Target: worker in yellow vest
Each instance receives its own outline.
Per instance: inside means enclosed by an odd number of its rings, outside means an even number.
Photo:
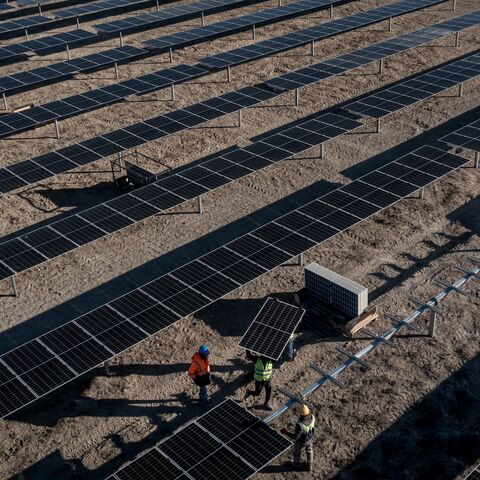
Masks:
[[[256,357],[251,355],[249,356],[255,364],[254,376],[255,386],[255,390],[247,390],[244,398],[246,399],[252,396],[260,396],[260,395],[265,387],[266,396],[264,406],[267,410],[272,411],[273,409],[270,404],[272,389],[272,385],[271,381],[273,373],[273,364],[272,360],[262,356]]]
[[[286,429],[282,429],[281,432],[294,439],[294,448],[293,452],[294,460],[293,464],[297,470],[301,465],[302,450],[305,449],[307,460],[307,468],[309,472],[313,471],[313,445],[315,429],[315,418],[306,404],[300,404],[299,409],[299,417],[296,423],[295,429],[295,433],[289,433]]]

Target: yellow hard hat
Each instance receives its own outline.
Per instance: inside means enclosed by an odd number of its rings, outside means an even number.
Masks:
[[[299,409],[299,413],[301,416],[305,416],[310,414],[310,410],[308,406],[304,404],[300,404]]]

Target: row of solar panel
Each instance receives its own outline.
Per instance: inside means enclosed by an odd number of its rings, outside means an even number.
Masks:
[[[245,409],[232,400],[226,400],[206,414],[182,428],[176,433],[160,443],[114,474],[108,480],[163,480],[214,479],[246,480],[272,461],[292,445],[289,441]],[[192,449],[192,443],[197,446]]]
[[[308,28],[281,36],[273,38],[251,45],[200,59],[200,63],[211,69],[219,69],[247,62],[304,45],[308,43],[383,21],[410,12],[425,8],[443,2],[438,0],[404,0],[399,2],[363,12],[331,22]]]
[[[36,13],[40,13],[77,4],[78,3],[85,3],[96,0],[59,0],[55,1],[43,0],[20,0],[16,2],[17,8],[8,3],[0,3],[0,21],[31,15]]]
[[[200,166],[188,168],[162,176],[152,184],[60,221],[4,243],[0,244],[0,278],[5,278],[62,254],[84,244],[122,229],[155,214],[162,212],[230,182],[353,130],[361,126],[358,122],[333,114],[322,114],[317,117],[300,124],[293,128],[285,128],[279,133],[244,148],[236,148],[225,154],[211,157]],[[150,130],[138,134],[151,134]],[[143,125],[152,130],[151,126]],[[130,131],[124,134],[131,135]]]
[[[80,7],[63,10],[54,11],[54,18],[42,15],[36,15],[27,17],[8,20],[0,23],[0,39],[9,39],[19,37],[29,33],[36,33],[51,30],[59,27],[76,23],[78,17],[86,21],[115,14],[124,13],[131,11],[149,7],[155,5],[156,0],[103,0],[99,2],[93,2]]]
[[[118,33],[117,21],[99,25],[100,35],[86,30],[78,29],[20,43],[6,46],[0,48],[0,61],[7,62],[18,61],[25,58],[28,53],[34,53],[40,55],[45,55],[67,48],[78,48],[85,45],[99,42]],[[236,8],[253,3],[259,3],[266,0],[201,0],[191,4],[132,17],[122,21],[127,23],[132,27],[123,33],[131,33],[138,31],[156,28],[160,26],[176,23],[198,17],[202,14],[208,15],[232,8]],[[100,3],[93,3],[79,8],[86,9],[92,7],[99,8]],[[0,23],[0,37],[1,33],[2,22]],[[9,26],[5,22],[5,29]],[[137,25],[136,30],[132,25]],[[109,0],[109,4],[115,1]],[[109,31],[108,25],[112,26]]]
[[[273,98],[280,94],[269,89],[267,84],[260,84],[253,87],[248,87],[213,98],[167,114],[158,116],[150,119],[55,151],[0,169],[0,193],[5,193],[26,186],[108,156],[121,153],[149,142],[221,117],[228,114]],[[439,79],[436,84],[419,91],[417,102],[475,77],[480,74],[480,52],[432,69],[428,74],[421,74],[378,92],[381,96],[383,91],[390,91],[394,88],[396,92],[411,88],[418,78],[430,77]],[[319,70],[311,69],[321,79],[337,71],[339,67],[320,65]],[[90,98],[85,95],[78,97],[78,104],[95,104],[96,93]],[[150,85],[128,80],[125,86],[130,82],[134,89],[136,85],[144,92],[154,88]],[[110,92],[106,86],[100,97],[105,103],[107,98],[114,99],[114,89]],[[55,102],[57,109],[77,109],[75,105],[70,105]],[[28,125],[36,121],[25,116],[19,120]],[[171,78],[160,78],[159,82],[171,81]],[[390,102],[400,108],[401,103]],[[201,74],[195,70],[192,75]],[[184,73],[184,77],[188,78],[188,73]],[[458,74],[452,73],[457,70]]]
[[[162,37],[168,42],[168,46],[147,45],[153,55],[159,54],[171,48],[181,48],[187,45],[204,42],[212,39],[242,31],[253,25],[262,26],[297,16],[307,14],[321,9],[328,5],[336,3],[343,0],[305,0],[286,7],[277,7],[223,22],[218,22],[209,26],[188,30],[180,34],[175,34]],[[129,27],[121,33],[131,33],[131,25],[137,23],[139,16],[131,19],[101,25],[104,31],[101,36],[85,30],[77,30],[70,32],[66,32],[32,41],[28,41],[13,45],[0,47],[0,61],[6,62],[21,61],[30,52],[41,55],[65,49],[67,45],[72,48],[100,41],[107,35],[117,34],[122,25],[128,23]],[[181,20],[185,14],[182,9],[187,8],[197,16],[203,13],[207,15],[224,8],[236,8],[251,3],[258,3],[265,0],[225,0],[207,10],[203,0],[182,8],[178,15],[168,18],[169,9],[143,16],[141,31],[150,28],[156,28],[160,22],[174,23]],[[0,90],[3,81],[0,77]],[[212,36],[212,30],[217,33]]]
[[[467,163],[465,159],[426,145],[358,179],[300,207],[112,301],[0,356],[0,416],[5,416],[23,407],[82,374],[188,315],[192,314],[294,257],[390,206]]]
[[[0,138],[4,138],[42,125],[46,123],[77,115],[121,101],[131,96],[150,92],[207,74],[208,70],[195,66],[181,65],[173,69],[165,69],[112,85],[35,107],[23,112],[4,115],[0,121]],[[391,56],[451,34],[451,28],[462,29],[477,26],[480,22],[480,10],[446,22],[382,42],[318,64],[279,76],[267,82],[268,86],[277,91],[285,91],[306,86],[335,75],[342,74],[351,69]],[[311,4],[311,0],[305,1]]]
[[[441,138],[440,141],[444,142],[452,147],[457,147],[475,152],[480,153],[480,120],[476,120],[469,124]]]
[[[345,105],[344,108],[348,111],[366,117],[380,119],[429,97],[477,77],[480,73],[480,52],[439,68],[434,69],[409,81],[400,83],[394,86],[366,96],[359,100]]]

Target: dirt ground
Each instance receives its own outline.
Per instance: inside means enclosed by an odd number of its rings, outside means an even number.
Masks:
[[[479,115],[480,81],[468,83],[461,99],[450,91],[386,119],[381,134],[367,133],[344,136],[327,144],[326,159],[302,158],[286,161],[204,196],[204,214],[190,214],[190,207],[147,220],[110,237],[95,242],[18,276],[19,298],[9,297],[9,282],[0,283],[0,349],[2,353],[221,244],[287,210],[347,182],[417,145],[433,140]],[[302,283],[302,268],[291,266],[278,269],[116,358],[110,378],[98,369],[0,423],[0,478],[7,479],[22,473],[24,479],[101,479],[199,414],[195,390],[185,373],[191,355],[201,342],[210,345],[215,381],[211,391],[214,405],[227,396],[242,401],[246,386],[243,353],[236,345],[267,294],[289,300]],[[291,470],[286,453],[256,477],[260,480],[326,479],[345,480],[460,480],[480,458],[480,389],[479,322],[480,284],[473,280],[465,287],[470,296],[450,295],[442,305],[437,338],[409,334],[395,340],[398,348],[380,347],[367,358],[372,368],[352,367],[341,376],[346,388],[327,385],[310,397],[318,406],[314,474]],[[479,172],[467,167],[428,188],[425,199],[409,199],[309,252],[304,260],[318,262],[369,287],[371,300],[382,311],[403,317],[414,308],[409,295],[425,299],[441,290],[434,278],[452,280],[462,275],[454,265],[469,266],[468,255],[480,257]],[[448,3],[395,19],[392,33],[381,24],[319,42],[313,59],[306,47],[235,68],[231,85],[219,74],[177,87],[177,102],[168,101],[168,92],[160,92],[64,121],[61,140],[53,139],[52,125],[1,142],[0,165],[5,166],[116,128],[376,42],[479,8],[479,0],[458,0],[456,13]],[[234,118],[172,136],[142,149],[174,168],[271,129],[474,50],[480,47],[479,28],[462,33],[460,47],[454,49],[451,37],[388,59],[384,76],[377,75],[373,66],[303,89],[299,108],[287,94],[274,104],[244,111],[244,128],[219,128],[234,125]],[[109,163],[106,159],[27,190],[0,198],[0,236],[5,236],[114,197]],[[274,383],[297,392],[318,378],[310,363],[329,370],[343,360],[335,347],[356,351],[366,344],[364,336],[348,342],[304,330],[298,338],[298,354],[294,362],[278,365]],[[115,82],[112,71],[103,71],[16,96],[11,104],[41,103]],[[176,63],[193,63],[202,56],[252,43],[249,32],[185,49],[175,54]],[[257,40],[327,21],[326,12],[258,29]],[[122,79],[168,67],[168,58],[161,56],[121,67]],[[391,3],[387,0],[359,0],[335,9],[337,17]],[[190,27],[200,22],[187,23],[127,37],[127,44],[140,45],[143,40]],[[2,75],[54,62],[60,54],[1,68]],[[275,5],[266,3],[207,18],[209,23]],[[118,42],[112,41],[72,51],[75,57],[113,46]],[[294,427],[294,412],[287,412],[274,426]],[[381,333],[390,323],[382,318],[374,328]],[[276,391],[273,402],[277,407],[286,400]],[[265,415],[249,399],[248,404],[257,415]],[[445,123],[463,114],[462,121]],[[417,323],[426,330],[426,318]]]

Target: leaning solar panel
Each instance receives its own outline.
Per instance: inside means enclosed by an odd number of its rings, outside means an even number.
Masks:
[[[439,139],[445,143],[452,147],[460,147],[464,149],[480,153],[480,120],[477,120],[465,126],[464,126],[453,132]]]
[[[432,69],[427,72],[397,83],[391,87],[366,96],[357,101],[346,104],[343,108],[349,112],[365,117],[380,119],[453,87],[457,87],[467,81],[477,77],[480,73],[480,54],[478,51],[456,60],[448,62],[442,66]]]
[[[188,168],[183,167],[159,178],[156,182],[113,200],[99,205],[6,242],[0,244],[0,278],[5,278],[56,257],[85,244],[129,226],[148,217],[168,210],[193,198],[271,165],[324,142],[360,127],[360,123],[329,113],[320,113],[304,122],[295,122],[295,127],[288,125],[276,133],[244,148],[237,147],[216,156],[209,156],[201,165]],[[150,138],[155,134],[155,129],[146,124],[138,124],[136,129],[120,132],[119,138],[129,135],[140,135]],[[78,150],[69,150],[72,155],[84,156],[86,151]],[[221,287],[212,283],[212,289]],[[12,181],[11,177],[5,181]],[[206,291],[210,287],[205,285]]]
[[[37,15],[18,19],[5,21],[0,23],[0,39],[4,39],[15,38],[13,37],[24,35],[26,31],[31,32],[37,32],[41,30],[41,26],[47,24],[51,25],[52,21],[49,17]]]
[[[467,164],[468,160],[430,146],[423,146],[352,182],[297,208],[178,268],[39,337],[0,356],[0,416],[4,417],[23,407],[134,345],[166,328],[186,316],[192,314],[289,260],[403,199],[425,186]],[[89,217],[82,221],[87,228]],[[64,223],[66,233],[71,226]],[[15,248],[24,248],[21,241]],[[119,214],[116,219],[122,221],[123,216]]]
[[[136,479],[149,480],[185,480],[189,479],[206,480],[210,478],[236,480],[246,480],[259,471],[292,446],[290,441],[231,399],[227,399],[204,415],[184,427],[117,471],[109,480],[132,480]],[[194,449],[190,448],[193,444],[197,445]]]
[[[377,23],[391,18],[441,3],[446,0],[404,0],[384,6],[330,22],[301,30],[278,37],[273,38],[251,45],[232,50],[228,52],[202,58],[199,63],[211,69],[219,69],[247,62],[298,47],[305,44]]]
[[[239,343],[239,346],[251,352],[271,359],[275,361],[279,359],[303,317],[305,310],[270,297],[265,302],[242,338]]]

